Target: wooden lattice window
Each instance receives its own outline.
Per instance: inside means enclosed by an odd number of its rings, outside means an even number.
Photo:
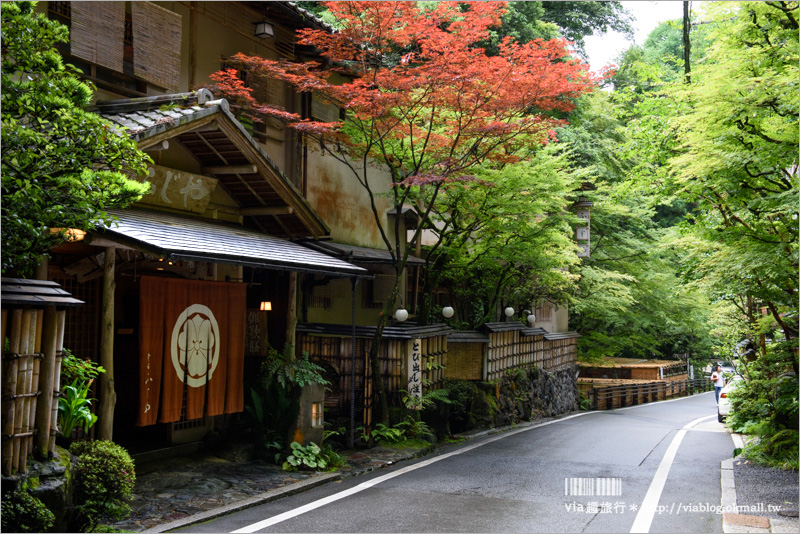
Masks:
[[[64,339],[63,346],[68,349],[76,356],[83,358],[90,358],[96,361],[99,357],[100,323],[102,287],[102,279],[96,279],[81,283],[73,278],[58,278],[53,280],[60,284],[62,288],[76,298],[83,301],[84,305],[67,308],[66,314]]]
[[[49,1],[48,4],[48,11],[52,14],[57,15],[66,19],[71,19],[71,2],[67,1]]]

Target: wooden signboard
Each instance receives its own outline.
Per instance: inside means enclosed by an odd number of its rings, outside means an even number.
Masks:
[[[156,165],[152,168],[154,173],[148,180],[151,185],[150,192],[142,197],[140,202],[148,204],[199,213],[204,212],[219,181],[209,177],[176,170]]]
[[[421,339],[412,339],[408,345],[408,396],[412,398],[422,398],[422,356],[421,347],[422,343]],[[411,409],[419,409],[419,407],[412,403]]]

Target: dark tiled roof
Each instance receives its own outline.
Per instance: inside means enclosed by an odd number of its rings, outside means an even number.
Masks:
[[[136,209],[108,210],[119,220],[108,228],[99,232],[103,237],[167,258],[207,261],[343,276],[368,276],[368,272],[362,268],[287,240],[266,235],[240,226],[202,219],[187,218],[161,212]]]
[[[62,289],[56,282],[37,280],[10,278],[1,278],[0,283],[0,292],[3,306],[20,305],[24,306],[43,307],[50,305],[54,305],[58,307],[83,305],[83,301],[73,298],[70,293]]]
[[[419,339],[432,337],[440,335],[448,335],[452,330],[449,326],[442,324],[435,324],[423,326],[418,326],[412,323],[405,323],[401,325],[385,326],[383,333],[383,338],[390,339]],[[298,323],[297,332],[328,336],[351,336],[353,329],[352,325],[316,323]],[[355,327],[357,337],[365,338],[374,336],[375,326],[360,326]]]
[[[489,343],[490,339],[487,335],[475,330],[471,330],[467,331],[455,331],[448,335],[448,343]]]
[[[567,339],[578,338],[582,336],[577,332],[563,332],[561,333],[549,333],[545,334],[544,338],[550,341],[562,339]]]
[[[216,178],[222,187],[241,208],[251,212],[247,216],[256,227],[271,235],[294,238],[319,238],[329,235],[329,229],[296,187],[245,128],[231,113],[226,99],[214,100],[211,92],[205,88],[195,92],[161,95],[150,97],[103,101],[98,102],[90,109],[119,127],[120,132],[133,138],[145,150],[164,141],[179,144],[197,160],[203,174]]]

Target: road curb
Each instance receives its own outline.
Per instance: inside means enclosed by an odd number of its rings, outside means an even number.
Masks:
[[[721,461],[721,505],[723,512],[723,532],[732,534],[745,533],[773,533],[796,532],[796,523],[791,521],[782,521],[760,516],[756,516],[737,513],[736,493],[734,475],[733,458]],[[742,449],[746,444],[744,435],[736,433],[730,433],[735,449]]]
[[[315,476],[309,479],[296,482],[287,486],[249,497],[249,498],[173,521],[155,526],[141,532],[150,533],[161,533],[203,522],[231,513],[293,495],[342,478],[341,473],[329,473]]]

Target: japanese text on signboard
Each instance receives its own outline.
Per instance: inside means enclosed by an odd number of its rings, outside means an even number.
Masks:
[[[422,361],[421,346],[422,344],[420,339],[413,339],[409,345],[408,378],[408,396],[412,399],[417,399],[422,397]],[[414,407],[414,402],[410,404]]]

